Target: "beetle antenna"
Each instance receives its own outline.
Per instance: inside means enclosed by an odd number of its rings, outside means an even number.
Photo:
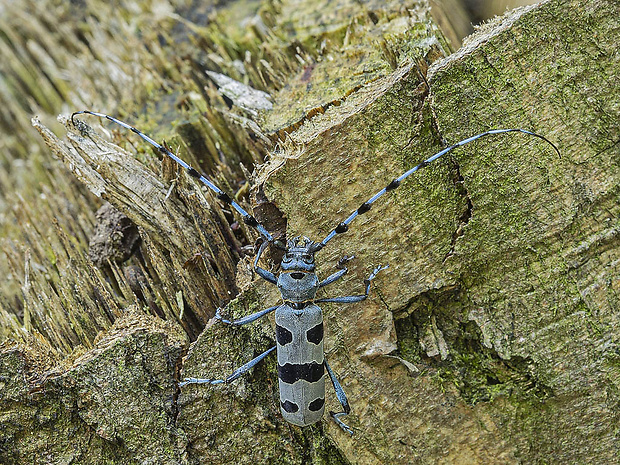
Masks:
[[[174,154],[163,145],[158,143],[142,132],[128,124],[111,116],[105,114],[86,110],[75,112],[71,115],[71,120],[75,127],[74,117],[79,114],[87,114],[107,119],[135,133],[158,150],[162,154],[167,156],[186,169],[189,175],[199,180],[216,194],[218,199],[230,205],[242,216],[244,223],[251,227],[256,229],[268,242],[273,242],[274,238],[266,229],[263,225],[256,220],[253,216],[248,213],[234,200],[204,175],[199,172]]]
[[[387,192],[394,190],[399,187],[403,180],[404,180],[412,174],[449,152],[456,148],[467,144],[485,136],[513,132],[518,132],[539,138],[550,144],[560,157],[561,156],[558,148],[549,140],[545,137],[536,133],[522,129],[494,129],[479,134],[463,140],[440,151],[421,163],[407,171],[399,177],[394,179],[385,187],[365,202],[347,218],[336,226],[321,242],[317,244],[319,250],[323,247],[336,235],[347,231],[351,222],[358,216],[369,211],[372,204]]]

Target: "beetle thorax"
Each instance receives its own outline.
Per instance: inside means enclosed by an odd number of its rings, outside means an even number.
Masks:
[[[286,302],[300,303],[313,301],[319,286],[319,280],[315,273],[315,265],[314,254],[318,249],[316,243],[305,237],[296,237],[287,242],[287,248],[281,263],[281,267],[283,271],[278,278],[277,284],[281,293],[282,299]]]

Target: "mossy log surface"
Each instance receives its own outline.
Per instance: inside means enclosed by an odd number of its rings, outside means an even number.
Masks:
[[[4,95],[0,217],[3,283],[0,310],[0,463],[266,463],[271,464],[620,463],[620,178],[620,5],[615,1],[549,1],[512,11],[482,27],[453,54],[422,1],[256,2],[209,5],[174,2],[67,3],[25,2],[1,18]],[[127,119],[204,171],[277,234],[319,239],[392,179],[445,146],[491,128],[520,127],[545,135],[559,146],[561,158],[544,141],[521,134],[490,136],[455,150],[407,180],[319,253],[318,275],[328,276],[343,255],[355,255],[346,278],[326,288],[324,296],[357,294],[374,265],[390,264],[373,282],[370,299],[356,305],[325,305],[326,353],[352,404],[352,438],[328,418],[306,429],[290,425],[279,414],[275,359],[268,358],[248,375],[226,386],[176,386],[183,376],[223,377],[275,343],[271,319],[234,329],[212,320],[216,306],[235,318],[278,303],[277,289],[253,275],[251,266],[256,235],[210,193],[128,131],[82,115],[72,122],[66,113],[86,106]],[[129,229],[103,221],[123,214],[136,224],[142,243],[126,238]],[[104,200],[121,213],[94,215]],[[332,390],[328,388],[327,410],[340,409]],[[95,253],[128,245],[129,253]],[[105,239],[107,227],[111,241],[98,249],[92,243]],[[39,112],[31,128],[27,112]],[[63,112],[56,123],[49,114]]]

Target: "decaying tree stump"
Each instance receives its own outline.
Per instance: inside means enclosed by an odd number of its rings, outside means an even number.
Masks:
[[[32,36],[23,54],[17,53],[8,82],[34,88],[25,77],[31,60],[43,63],[41,94],[29,91],[43,112],[66,102],[58,124],[43,116],[32,123],[55,157],[46,152],[49,179],[40,197],[22,200],[13,210],[2,204],[27,244],[23,250],[7,239],[2,244],[7,261],[0,269],[10,277],[0,308],[5,341],[0,348],[0,461],[7,463],[387,463],[617,463],[620,450],[620,134],[619,61],[620,5],[613,1],[556,1],[516,10],[485,24],[452,55],[425,2],[233,2],[204,8],[165,4],[107,6],[98,2],[31,11],[41,27],[29,32],[3,19],[7,37]],[[356,433],[351,439],[329,420],[303,429],[287,424],[279,414],[275,361],[268,358],[247,376],[227,386],[176,386],[182,376],[223,376],[275,343],[270,319],[233,329],[211,320],[217,305],[236,318],[277,303],[277,289],[253,277],[251,264],[256,235],[211,194],[166,160],[163,164],[134,134],[82,115],[72,122],[66,113],[86,107],[112,113],[145,130],[212,177],[274,231],[318,240],[390,180],[449,144],[491,128],[520,127],[545,135],[559,146],[561,157],[540,140],[516,134],[488,137],[453,152],[413,176],[320,252],[318,274],[328,276],[342,255],[355,255],[347,278],[328,288],[329,295],[357,294],[373,266],[390,264],[373,283],[371,298],[359,305],[325,305],[327,355],[354,408],[347,420]],[[100,202],[105,200],[136,224],[143,242],[130,262],[90,263],[87,248]],[[19,107],[4,109],[3,128]],[[12,188],[11,176],[1,176],[2,191]],[[49,31],[57,47],[40,45],[51,39],[36,31]],[[328,388],[328,410],[339,406]]]

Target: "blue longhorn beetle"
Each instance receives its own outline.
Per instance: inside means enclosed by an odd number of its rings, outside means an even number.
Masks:
[[[348,270],[343,264],[349,257],[342,259],[338,264],[339,271],[320,281],[315,272],[315,254],[337,235],[347,231],[350,223],[358,216],[370,211],[372,204],[387,192],[395,190],[408,177],[450,151],[484,136],[513,132],[518,132],[539,138],[550,144],[559,155],[559,150],[553,143],[543,136],[524,129],[493,129],[463,140],[440,151],[395,179],[365,202],[347,218],[336,226],[321,242],[315,242],[305,237],[296,237],[284,244],[272,236],[259,222],[205,176],[145,134],[124,122],[105,114],[84,110],[72,114],[71,119],[78,114],[88,114],[107,119],[133,132],[187,170],[189,175],[199,180],[215,193],[217,198],[230,205],[240,214],[247,225],[257,230],[265,240],[260,247],[254,261],[254,269],[260,277],[278,286],[283,303],[233,321],[221,317],[221,309],[217,309],[215,317],[226,324],[238,326],[247,324],[275,311],[276,333],[276,345],[239,368],[224,379],[185,378],[178,386],[195,383],[213,385],[231,382],[246,373],[268,355],[276,349],[277,355],[281,413],[288,422],[300,426],[308,426],[320,420],[324,414],[325,394],[325,370],[329,375],[342,409],[341,413],[330,412],[331,417],[345,432],[354,433],[340,418],[351,410],[345,393],[325,357],[323,346],[323,319],[322,310],[317,304],[329,302],[338,303],[353,303],[363,301],[368,297],[372,279],[387,266],[377,266],[365,281],[365,293],[358,295],[316,299],[317,291],[341,278]],[[269,243],[285,251],[280,265],[281,271],[278,276],[258,265],[261,255]]]

